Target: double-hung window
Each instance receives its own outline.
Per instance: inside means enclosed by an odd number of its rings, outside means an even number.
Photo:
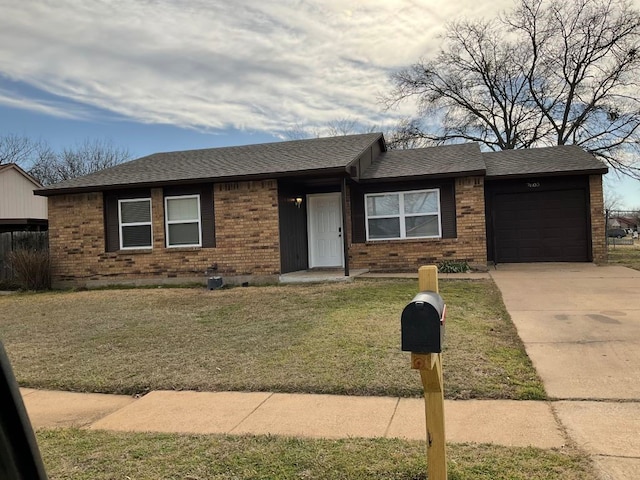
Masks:
[[[140,199],[126,199],[118,200],[118,211],[119,227],[120,249],[129,249],[152,248],[152,243],[151,198],[142,198]]]
[[[165,197],[165,212],[167,239],[167,247],[198,247],[202,246],[202,234],[200,204],[200,195],[185,195],[183,196],[171,196]]]
[[[441,238],[440,198],[438,189],[426,190],[369,194],[365,195],[366,215],[366,226],[367,240],[381,240],[423,238]]]

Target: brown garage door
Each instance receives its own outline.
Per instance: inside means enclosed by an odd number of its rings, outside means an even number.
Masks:
[[[493,231],[495,250],[494,257],[495,263],[524,262],[547,262],[558,261],[577,262],[588,261],[587,215],[584,189],[547,191],[519,193],[506,193],[496,194],[494,198]]]

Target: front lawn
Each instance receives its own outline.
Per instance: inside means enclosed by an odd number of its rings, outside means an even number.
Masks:
[[[123,433],[63,429],[37,432],[38,441],[50,479],[100,480],[115,479],[155,480],[160,479],[266,479],[376,479],[425,480],[427,470],[424,442],[378,439],[314,440],[261,436],[223,436]],[[448,480],[577,480],[593,477],[592,465],[586,456],[574,451],[557,451],[532,448],[510,448],[497,446],[448,444]]]
[[[640,240],[636,239],[633,245],[608,245],[608,263],[611,264],[624,266],[638,270],[640,270]]]
[[[0,298],[0,333],[21,387],[132,394],[161,389],[274,391],[366,395],[419,396],[423,393],[418,373],[410,369],[409,353],[400,351],[399,314],[418,289],[416,280],[361,280],[345,284],[290,285],[225,289],[216,291],[201,289],[130,289],[9,295]],[[442,280],[441,293],[448,304],[444,360],[446,398],[490,398],[541,399],[546,395],[505,310],[499,292],[492,281]]]

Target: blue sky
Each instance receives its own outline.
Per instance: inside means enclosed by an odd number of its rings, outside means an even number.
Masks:
[[[436,51],[444,24],[457,16],[491,16],[512,5],[511,0],[255,0],[218,1],[214,0],[55,0],[0,0],[0,133],[13,133],[45,140],[55,148],[71,146],[88,138],[106,139],[129,150],[135,158],[154,152],[280,141],[294,129],[321,134],[327,123],[344,118],[387,132],[398,119],[412,112],[411,105],[385,112],[378,98],[390,89],[389,73]],[[619,197],[619,207],[640,207],[640,182],[607,176],[606,189]]]

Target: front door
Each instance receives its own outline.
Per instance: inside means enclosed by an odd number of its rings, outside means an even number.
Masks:
[[[340,267],[344,266],[343,259],[342,218],[341,199],[341,193],[330,193],[328,194],[316,194],[307,196],[309,245],[309,267]]]

